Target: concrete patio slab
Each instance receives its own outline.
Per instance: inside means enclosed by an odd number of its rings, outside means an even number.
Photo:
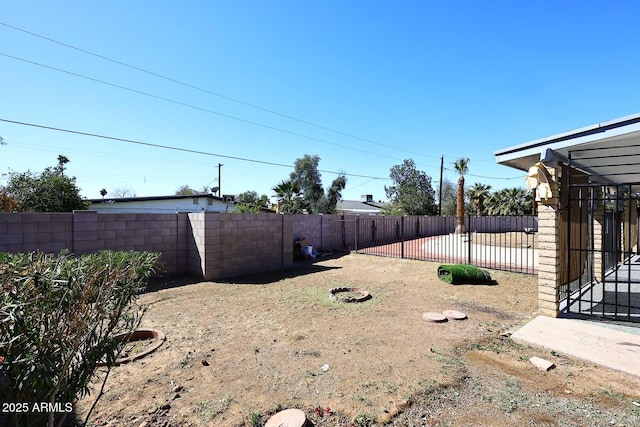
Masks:
[[[514,341],[539,346],[592,363],[640,377],[640,329],[636,328],[630,329],[634,331],[638,329],[638,333],[631,333],[596,325],[590,322],[575,319],[555,318],[544,316],[538,316],[520,329],[511,336]]]

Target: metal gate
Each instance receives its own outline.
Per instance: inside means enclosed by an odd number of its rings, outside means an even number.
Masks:
[[[561,185],[561,216],[560,237],[562,272],[559,293],[562,311],[576,315],[640,323],[640,257],[638,253],[638,195],[633,190],[639,183],[611,184],[603,185],[605,177],[588,175],[571,167],[571,152],[568,164],[563,170]],[[591,153],[580,153],[582,159]]]

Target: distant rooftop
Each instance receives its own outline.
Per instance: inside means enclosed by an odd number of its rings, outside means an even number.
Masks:
[[[210,193],[195,193],[197,194],[183,195],[153,196],[133,197],[127,197],[119,198],[109,197],[93,199],[88,199],[93,203],[107,203],[122,202],[145,201],[175,200],[187,199],[194,198],[202,198],[200,197],[221,201],[223,201],[223,198],[214,195]]]

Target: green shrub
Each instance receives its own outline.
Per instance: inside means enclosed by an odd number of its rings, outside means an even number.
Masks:
[[[138,294],[142,291],[159,258],[159,254],[147,252],[119,252],[105,251],[76,258],[65,253],[54,255],[40,253],[20,254],[0,253],[0,355],[5,357],[0,372],[0,401],[21,403],[22,412],[9,415],[9,424],[15,426],[62,425],[70,404],[89,393],[89,384],[96,370],[96,364],[101,361],[112,364],[124,343],[114,339],[114,335],[133,330],[138,324],[142,311],[135,303]],[[59,409],[52,412],[33,411],[33,405],[46,403]]]

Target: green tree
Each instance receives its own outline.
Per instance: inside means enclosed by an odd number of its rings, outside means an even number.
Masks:
[[[464,204],[464,185],[465,181],[464,176],[468,170],[469,158],[461,158],[452,164],[459,175],[457,191],[456,204],[456,218],[457,216],[455,233],[465,233],[464,224],[464,215],[465,211]]]
[[[456,216],[456,188],[453,183],[443,178],[442,187],[442,193],[441,216]]]
[[[311,214],[326,213],[333,213],[339,200],[341,200],[341,193],[346,185],[346,176],[342,173],[333,181],[326,194],[322,186],[321,177],[317,167],[321,157],[315,155],[304,155],[303,157],[296,160],[294,164],[294,170],[290,175],[290,180],[300,191],[302,196],[300,201],[301,209]]]
[[[338,203],[341,199],[341,194],[342,190],[346,187],[346,177],[342,173],[333,181],[331,185],[327,190],[327,195],[326,197],[327,203],[322,212],[325,213],[334,213],[336,209]]]
[[[399,205],[391,203],[384,203],[381,210],[381,214],[387,216],[400,216],[405,215],[399,206]]]
[[[48,167],[39,174],[28,171],[20,173],[16,172],[8,172],[9,179],[6,185],[0,191],[4,193],[18,204],[21,210],[28,212],[69,212],[75,210],[86,210],[91,203],[80,196],[80,190],[77,186],[75,177],[64,176],[64,165],[70,161],[64,156],[58,156],[59,164],[54,167]]]
[[[238,195],[235,199],[235,208],[234,212],[239,213],[259,213],[262,208],[266,208],[268,206],[269,200],[268,196],[263,194],[264,195],[259,196],[257,192],[253,191],[247,191]]]
[[[392,186],[385,186],[385,192],[392,206],[386,211],[391,212],[397,212],[408,215],[435,215],[437,212],[437,207],[435,201],[435,192],[431,184],[431,178],[425,172],[417,170],[415,163],[412,159],[405,159],[403,164],[393,166],[390,171],[390,177],[393,182]]]
[[[484,203],[488,198],[491,194],[490,192],[491,186],[479,183],[475,183],[467,192],[467,195],[470,201],[472,206],[475,210],[476,216],[483,216],[485,208]]]
[[[277,200],[277,213],[302,213],[301,193],[300,188],[295,185],[291,180],[284,180],[272,189],[274,190]]]
[[[176,190],[175,194],[178,195],[191,195],[196,194],[199,192],[188,185],[182,185]]]
[[[512,188],[510,189],[504,189],[496,192],[487,199],[486,202],[487,213],[494,216],[503,215],[512,215],[516,216],[530,214],[532,205],[532,195],[524,189],[518,188]]]

